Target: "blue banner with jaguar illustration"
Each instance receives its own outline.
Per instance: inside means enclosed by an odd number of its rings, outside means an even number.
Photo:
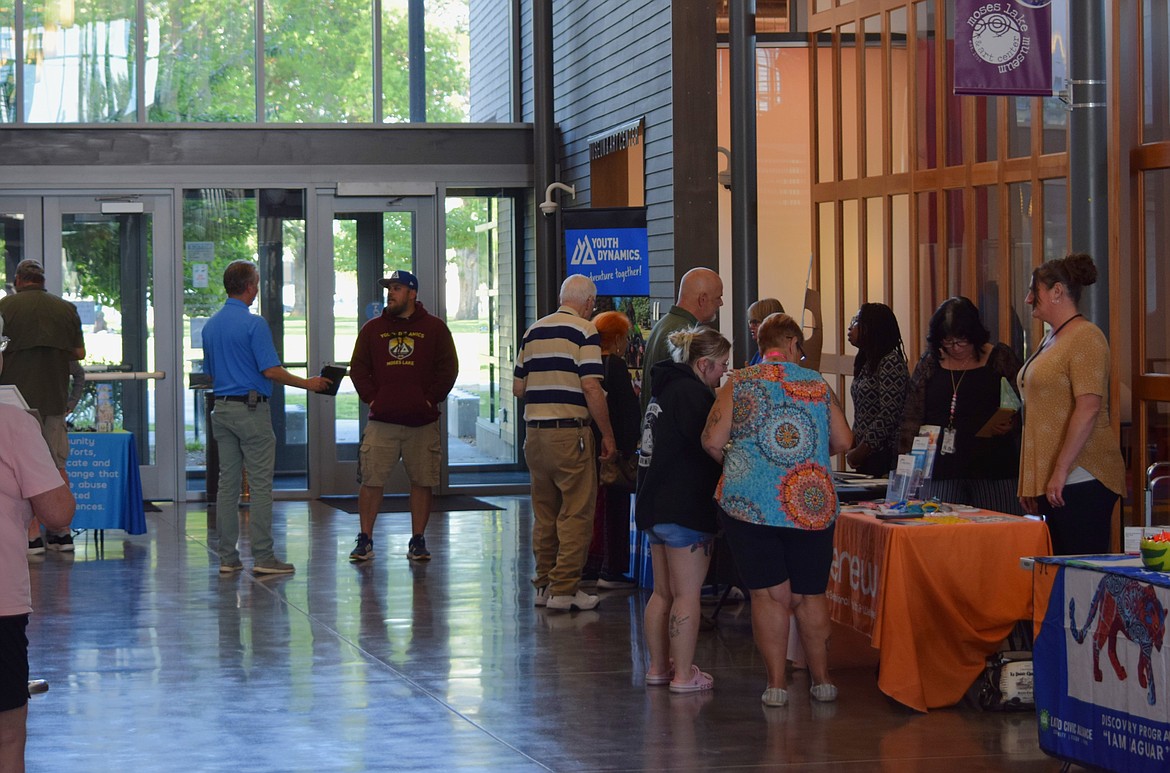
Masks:
[[[959,94],[991,95],[1048,96],[1053,94],[1051,0],[956,0],[954,28],[954,93]]]
[[[1166,616],[1170,603],[1170,575],[1144,570],[1139,557],[1121,555],[1038,558],[1036,572],[1056,572],[1046,613],[1034,649],[1034,687],[1041,750],[1060,758],[1113,771],[1164,773],[1170,769],[1170,697],[1167,678],[1170,654],[1165,647]]]

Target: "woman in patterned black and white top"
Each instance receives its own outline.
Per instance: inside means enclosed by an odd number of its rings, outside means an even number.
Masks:
[[[909,371],[897,320],[889,306],[878,303],[867,303],[862,305],[850,324],[847,335],[850,343],[858,349],[854,365],[854,379],[851,389],[854,413],[853,426],[855,446],[846,453],[846,461],[859,473],[880,477],[887,475],[895,460],[899,427],[909,386]]]

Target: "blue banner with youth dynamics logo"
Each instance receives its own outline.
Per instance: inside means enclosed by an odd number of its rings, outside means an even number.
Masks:
[[[973,95],[1051,96],[1053,92],[1052,67],[1051,0],[956,0],[954,42],[954,93]]]
[[[567,275],[579,274],[587,276],[595,282],[598,296],[649,296],[648,243],[645,206],[625,208],[596,208],[563,210]]]

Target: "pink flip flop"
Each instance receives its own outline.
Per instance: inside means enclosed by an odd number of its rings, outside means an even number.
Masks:
[[[692,664],[691,677],[688,681],[684,682],[671,681],[669,684],[669,690],[673,693],[689,693],[713,689],[713,677],[709,674],[701,671],[697,665]]]

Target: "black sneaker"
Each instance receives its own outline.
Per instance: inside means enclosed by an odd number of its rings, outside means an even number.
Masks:
[[[358,534],[356,541],[356,546],[351,552],[349,556],[349,560],[355,562],[373,559],[375,555],[372,540],[366,533],[363,532]]]
[[[40,537],[36,538],[28,541],[28,546],[27,553],[30,555],[44,554],[45,550],[44,540]]]
[[[74,543],[72,533],[68,532],[58,535],[48,532],[46,535],[47,546],[49,549],[63,552],[70,552],[74,551]]]
[[[408,559],[418,561],[425,561],[430,560],[431,556],[430,552],[426,549],[425,537],[422,535],[415,535],[410,539],[407,554]]]

